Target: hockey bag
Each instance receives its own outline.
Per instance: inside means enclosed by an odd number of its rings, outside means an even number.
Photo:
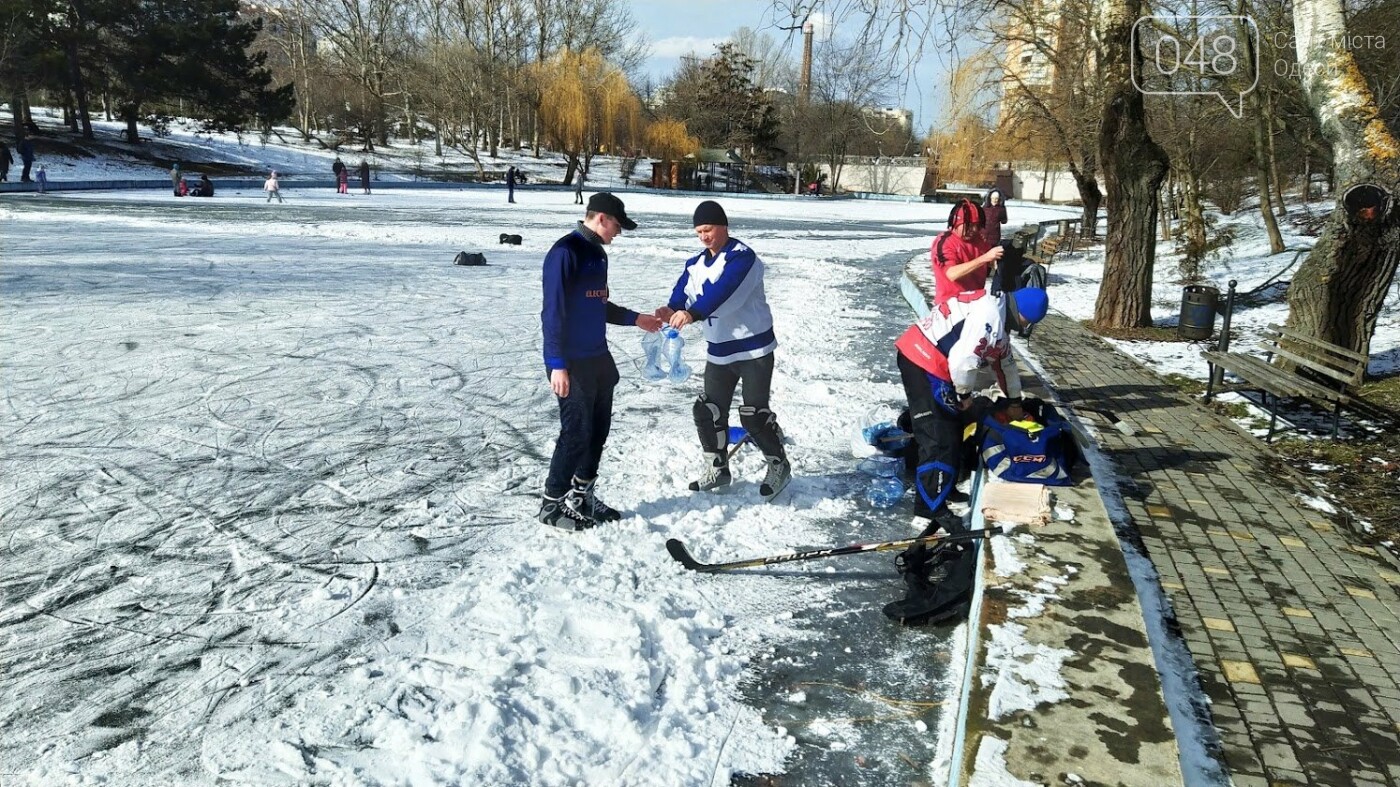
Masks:
[[[1072,484],[1071,473],[1079,455],[1069,424],[1050,406],[1035,399],[1028,399],[1022,404],[1027,417],[1018,421],[1010,421],[1004,408],[998,407],[982,419],[983,434],[980,444],[981,459],[988,472],[1005,482],[1038,483],[1053,486],[1067,486]]]

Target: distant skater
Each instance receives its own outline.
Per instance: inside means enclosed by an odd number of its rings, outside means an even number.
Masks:
[[[46,193],[46,188],[48,180],[45,165],[39,165],[36,175],[38,187],[38,192],[42,194]]]
[[[278,181],[278,176],[274,169],[270,174],[269,178],[265,182],[263,189],[267,194],[267,198],[266,202],[270,203],[275,196],[280,205],[284,201],[280,194],[280,185]]]
[[[366,160],[362,159],[359,165],[359,176],[361,183],[363,194],[367,195],[371,194],[370,179],[370,166]]]

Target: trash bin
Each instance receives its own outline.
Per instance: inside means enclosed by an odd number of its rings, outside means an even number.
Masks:
[[[1205,285],[1189,285],[1184,288],[1178,326],[1178,333],[1183,339],[1209,339],[1214,332],[1214,323],[1219,293],[1217,288]]]

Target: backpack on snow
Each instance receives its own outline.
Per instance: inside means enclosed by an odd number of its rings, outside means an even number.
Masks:
[[[454,258],[454,265],[463,266],[484,266],[487,264],[485,256],[481,253],[475,252],[470,253],[462,251]]]
[[[983,418],[981,425],[983,433],[980,443],[980,452],[984,465],[991,474],[1006,482],[1039,483],[1051,486],[1067,486],[1072,484],[1071,473],[1079,454],[1069,425],[1051,406],[1036,399],[1025,399],[1023,409],[1036,422],[1034,426],[1017,425],[1025,422],[1007,422],[1005,408],[997,407]]]

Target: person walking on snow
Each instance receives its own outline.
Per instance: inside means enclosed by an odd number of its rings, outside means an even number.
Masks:
[[[549,468],[538,518],[541,523],[567,530],[581,530],[621,518],[621,513],[597,499],[595,488],[602,452],[611,427],[613,391],[620,378],[607,344],[606,324],[633,325],[653,333],[663,325],[659,318],[622,308],[608,300],[608,258],[605,248],[624,230],[633,230],[638,225],[627,216],[623,202],[610,192],[599,192],[590,197],[583,222],[553,245],[542,262],[543,306],[541,317],[544,361],[550,387],[558,402],[561,427]]]
[[[16,149],[20,157],[22,165],[22,173],[21,182],[31,182],[30,171],[35,159],[33,143],[30,138],[26,137],[17,142]]]
[[[370,179],[370,166],[366,159],[362,159],[359,165],[359,176],[364,196],[371,194]]]
[[[727,215],[719,203],[708,200],[698,205],[692,217],[696,234],[705,249],[688,259],[666,306],[657,309],[656,315],[678,329],[699,320],[708,346],[703,392],[693,405],[693,414],[707,466],[700,479],[689,484],[690,491],[709,491],[723,488],[733,482],[728,463],[728,439],[729,413],[736,387],[742,382],[743,405],[739,409],[741,423],[766,458],[767,473],[760,487],[761,496],[768,501],[781,492],[791,479],[791,468],[783,446],[783,435],[769,401],[777,345],[771,312],[764,293],[764,264],[752,248],[729,235]]]
[[[42,194],[46,193],[46,189],[48,181],[45,165],[40,165],[37,170],[36,177],[37,178],[38,192]]]
[[[947,313],[945,305],[954,300],[970,302],[984,295],[989,268],[1005,253],[1003,247],[989,245],[983,237],[985,214],[980,206],[964,198],[954,205],[948,219],[949,229],[937,237],[931,246],[930,254],[935,286],[935,307]]]
[[[8,181],[8,174],[11,166],[14,160],[10,149],[4,142],[0,141],[0,181]]]
[[[586,176],[586,172],[581,164],[576,174],[575,187],[575,204],[584,205],[583,194],[584,184]]]
[[[506,176],[506,181],[508,192],[508,203],[515,203],[514,194],[517,178],[517,172],[516,167],[512,166],[508,168]]]
[[[263,189],[267,194],[267,198],[266,202],[270,203],[275,196],[280,205],[284,201],[280,194],[280,186],[278,182],[278,176],[275,170],[270,172],[270,176],[265,182]]]
[[[333,174],[336,180],[338,194],[348,194],[348,178],[347,169],[340,157],[338,155],[333,163],[332,168]]]
[[[172,185],[172,191],[174,196],[182,196],[180,192],[180,184],[182,179],[182,175],[179,162],[174,162],[170,171],[170,177]]]
[[[1002,228],[1008,221],[1007,209],[999,189],[993,188],[988,193],[984,201],[983,208],[985,223],[983,234],[985,241],[992,247],[1000,245]]]

